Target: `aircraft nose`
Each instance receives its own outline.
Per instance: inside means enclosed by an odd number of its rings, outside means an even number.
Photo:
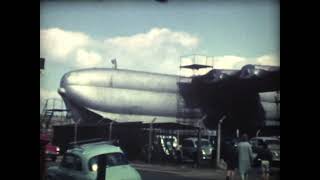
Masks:
[[[70,77],[72,74],[72,72],[70,73],[71,72],[64,74],[60,81],[60,87],[58,89],[58,93],[63,96],[66,94],[66,89],[68,86],[68,85],[72,84],[72,81],[70,81]]]
[[[58,93],[61,95],[65,95],[66,93],[66,92],[65,88],[58,88]]]
[[[66,85],[70,84],[70,76],[73,74],[71,73],[66,73],[66,75],[65,73],[61,79],[60,83],[60,87],[62,88],[66,87]]]

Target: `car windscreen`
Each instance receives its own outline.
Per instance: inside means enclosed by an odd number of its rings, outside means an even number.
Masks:
[[[107,167],[111,167],[115,166],[126,165],[128,164],[128,160],[126,158],[123,153],[108,153],[110,154],[105,154],[96,156],[90,159],[89,162],[89,169],[92,171],[96,171],[96,169],[98,162],[98,157],[101,156],[102,158],[106,158],[106,161]]]
[[[208,141],[201,141],[201,143],[202,147],[206,147],[211,146],[210,142]],[[199,141],[196,141],[196,145],[198,142]]]
[[[184,140],[182,144],[183,147],[194,147],[194,146],[192,142],[193,141],[188,140]]]

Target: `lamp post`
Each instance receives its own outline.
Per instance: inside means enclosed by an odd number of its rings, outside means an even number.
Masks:
[[[149,137],[148,152],[148,163],[151,163],[152,151],[152,138],[153,124],[156,120],[156,118],[155,118],[151,121],[149,131]]]
[[[227,117],[225,116],[224,116],[219,120],[218,125],[217,140],[217,144],[216,159],[216,166],[219,167],[220,161],[220,150],[221,146],[220,148],[221,144],[220,146],[221,136],[221,125],[223,122],[223,120]]]
[[[74,132],[74,143],[77,144],[78,128],[78,124],[81,120],[79,117],[78,121],[75,121]]]
[[[237,129],[236,132],[236,137],[238,140],[239,136],[239,132],[240,134],[239,129]]]
[[[112,126],[114,122],[115,121],[111,121],[109,124],[109,139],[108,137],[109,141],[111,141],[112,135]]]

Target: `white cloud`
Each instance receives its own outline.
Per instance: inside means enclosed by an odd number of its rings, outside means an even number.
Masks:
[[[127,36],[122,36],[112,37],[102,40],[95,40],[83,33],[79,32],[66,31],[62,29],[56,28],[40,30],[41,40],[41,55],[50,59],[70,64],[76,68],[93,67],[111,67],[111,63],[103,60],[117,59],[119,68],[154,72],[172,74],[179,74],[180,59],[182,55],[197,53],[205,50],[199,50],[200,38],[186,32],[176,31],[166,28],[159,28],[155,27],[144,33],[135,34]],[[214,68],[221,69],[240,69],[247,64],[274,65],[280,65],[279,57],[275,55],[269,54],[258,57],[245,57],[230,55],[214,57]],[[196,74],[205,74],[209,69],[205,69]],[[199,64],[204,59],[198,58]],[[187,74],[193,74],[190,70]]]
[[[58,28],[53,28],[51,29],[40,30],[40,37],[41,48],[40,55],[49,60],[53,60],[73,66],[77,68],[88,67],[106,67],[105,61],[101,61],[104,59],[117,59],[119,68],[150,71],[162,73],[177,74],[179,69],[180,55],[189,54],[198,47],[199,39],[195,36],[185,32],[174,31],[166,28],[153,28],[145,33],[134,34],[130,36],[121,36],[108,38],[104,40],[95,40],[83,33],[79,32],[66,31]]]
[[[278,66],[280,66],[280,62],[279,57],[278,57],[274,55],[263,55],[265,56],[258,57],[257,60],[257,64],[262,65]]]
[[[77,32],[67,31],[57,28],[52,28],[50,29],[40,30],[40,52],[41,56],[46,57],[48,56],[52,58],[52,60],[60,61],[64,60],[73,52],[78,48],[85,46],[89,44],[90,38],[86,35],[83,33]]]
[[[183,32],[172,31],[172,30],[165,28],[154,28],[149,31],[145,33],[136,34],[131,36],[117,37],[111,38],[104,40],[105,54],[107,59],[117,58],[118,62],[119,68],[127,68],[137,70],[142,70],[163,73],[174,74],[178,74],[180,60],[180,56],[185,54],[189,54],[198,47],[199,40],[196,36]]]
[[[226,56],[215,57],[214,60],[214,68],[221,69],[240,69],[243,65],[247,64],[247,60],[248,61],[245,57],[241,57],[237,56],[228,55]]]
[[[166,28],[154,28],[149,31],[150,32],[138,34],[132,36],[122,37],[118,37],[107,39],[103,42],[105,43],[107,47],[110,46],[122,48],[126,48],[129,51],[139,50],[142,48],[150,48],[154,50],[155,48],[159,48],[162,46],[177,46],[187,48],[192,48],[197,46],[200,40],[196,37],[184,32],[178,32],[172,31]]]
[[[93,51],[87,51],[83,49],[79,49],[78,51],[77,49],[76,58],[77,66],[84,67],[93,67],[97,66],[102,63],[102,57],[97,53]]]
[[[217,57],[214,58],[214,67],[218,69],[240,69],[245,65],[249,64],[258,65],[265,65],[276,66],[280,66],[280,61],[278,56],[274,55],[265,55],[253,58],[251,57],[244,57],[228,55],[227,56],[223,56]]]

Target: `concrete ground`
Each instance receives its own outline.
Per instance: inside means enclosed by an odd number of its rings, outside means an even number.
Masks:
[[[225,169],[217,169],[207,166],[204,165],[204,167],[198,168],[194,168],[189,164],[178,165],[162,164],[147,164],[142,162],[136,161],[135,162],[131,162],[131,165],[137,169],[138,171],[142,171],[142,178],[144,172],[152,172],[156,174],[170,174],[173,176],[177,177],[181,177],[189,179],[195,179],[193,180],[200,179],[223,180],[225,179],[226,171]],[[250,173],[249,178],[249,180],[256,180],[261,179],[260,170],[259,168],[253,168]],[[272,180],[276,180],[280,179],[280,168],[272,168],[271,171],[271,175],[269,179]],[[240,175],[236,172],[235,179],[236,180],[240,179]]]
[[[168,180],[198,180],[196,179],[203,180],[225,180],[226,171],[223,166],[219,169],[216,169],[210,166],[209,164],[203,163],[200,168],[192,168],[192,164],[188,163],[180,164],[179,165],[175,164],[158,164],[152,163],[154,164],[149,164],[139,161],[131,161],[130,164],[138,170],[143,180],[163,180],[161,179]],[[250,173],[249,180],[259,180],[261,179],[260,175],[259,168],[253,168]],[[269,180],[280,180],[280,168],[271,168],[271,175]],[[61,157],[58,157],[56,162],[52,162],[48,161],[46,165],[51,166],[59,164],[61,160]],[[240,176],[237,172],[234,180],[240,180]]]

